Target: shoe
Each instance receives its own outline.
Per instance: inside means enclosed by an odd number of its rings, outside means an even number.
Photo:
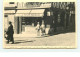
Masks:
[[[14,42],[13,42],[10,44],[14,44]]]
[[[9,42],[6,43],[9,44]]]

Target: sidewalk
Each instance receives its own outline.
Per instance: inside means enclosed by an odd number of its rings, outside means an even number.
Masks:
[[[14,41],[16,42],[14,44],[11,44],[11,42],[9,44],[6,44],[6,40],[4,40],[5,41],[5,46],[17,46],[18,47],[18,46],[72,46],[72,47],[75,47],[76,46],[76,36],[75,33],[65,33],[65,34],[58,34],[58,35],[49,36],[49,37],[43,37],[41,36],[41,37],[36,37],[35,34],[34,35],[33,34],[31,35],[30,34],[29,35],[27,34],[27,35],[25,34],[25,36],[20,34],[16,35],[16,34],[14,35],[15,37],[14,37]],[[33,36],[32,35],[33,35]],[[17,38],[18,37],[18,38]]]
[[[31,31],[27,32],[22,32],[22,34],[14,34],[14,37],[34,37],[32,38],[37,37],[44,37],[42,36],[41,35],[41,30],[40,32],[40,36],[37,36],[37,32],[35,31],[29,32]],[[46,30],[46,34],[48,34],[48,29],[49,31],[48,27]],[[49,35],[44,35],[47,36]]]
[[[14,34],[14,37],[37,37],[37,35],[35,34]]]
[[[41,38],[39,37],[44,37],[44,36],[40,36],[42,35],[38,36],[35,34],[14,34],[14,38],[22,38],[20,37],[29,38],[39,38],[37,37]],[[49,35],[45,35],[45,38],[46,37],[50,36]]]

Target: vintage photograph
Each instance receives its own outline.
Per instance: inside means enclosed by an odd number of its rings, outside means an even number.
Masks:
[[[76,3],[74,2],[4,2],[3,9],[4,12],[2,13],[4,14],[3,17],[4,22],[3,27],[4,25],[3,30],[3,48],[77,48],[77,44],[76,29]]]

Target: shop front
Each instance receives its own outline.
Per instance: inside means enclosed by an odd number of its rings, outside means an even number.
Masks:
[[[62,5],[62,3],[58,3],[60,4],[60,7],[57,3],[57,2],[52,3],[54,2],[47,4],[42,3],[44,4],[42,4],[38,7],[34,6],[34,8],[32,4],[27,8],[25,5],[25,7],[23,6],[21,7],[20,5],[22,4],[19,4],[15,7],[12,9],[12,7],[7,7],[9,8],[5,7],[5,9],[4,14],[5,12],[4,16],[5,14],[4,18],[5,20],[3,21],[7,24],[4,24],[5,28],[8,28],[8,21],[11,21],[13,25],[14,29],[14,33],[17,34],[21,34],[26,33],[24,34],[31,33],[29,34],[34,33],[32,34],[36,33],[36,32],[35,28],[38,22],[39,22],[40,26],[42,23],[43,22],[44,22],[46,29],[46,34],[53,34],[51,35],[59,33],[67,32],[70,31],[68,32],[72,31],[70,30],[75,31],[75,9],[74,4],[68,4],[68,2],[65,6],[64,3],[65,5],[64,1]],[[22,5],[24,4],[23,2]],[[30,7],[31,5],[32,7]]]
[[[34,33],[32,34],[36,33],[35,26],[36,28],[38,21],[41,26],[42,22],[43,20],[44,22],[44,13],[45,9],[33,9],[31,10],[17,10],[16,15],[15,13],[15,17],[16,23],[15,24],[16,28],[15,28],[17,32],[16,33],[18,34],[23,33],[21,34],[25,33],[28,34],[26,33],[31,33],[29,34]]]

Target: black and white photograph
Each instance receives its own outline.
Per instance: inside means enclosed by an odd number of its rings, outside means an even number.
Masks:
[[[3,28],[3,48],[11,48],[9,49],[18,48],[22,48],[20,49],[27,48],[42,48],[40,49],[45,48],[45,49],[48,48],[77,48],[77,39],[76,34],[77,36],[76,29],[76,3],[74,2],[26,2],[22,1],[24,2],[4,2],[3,9],[4,12],[2,13],[4,14],[3,17],[3,23],[4,21]]]

